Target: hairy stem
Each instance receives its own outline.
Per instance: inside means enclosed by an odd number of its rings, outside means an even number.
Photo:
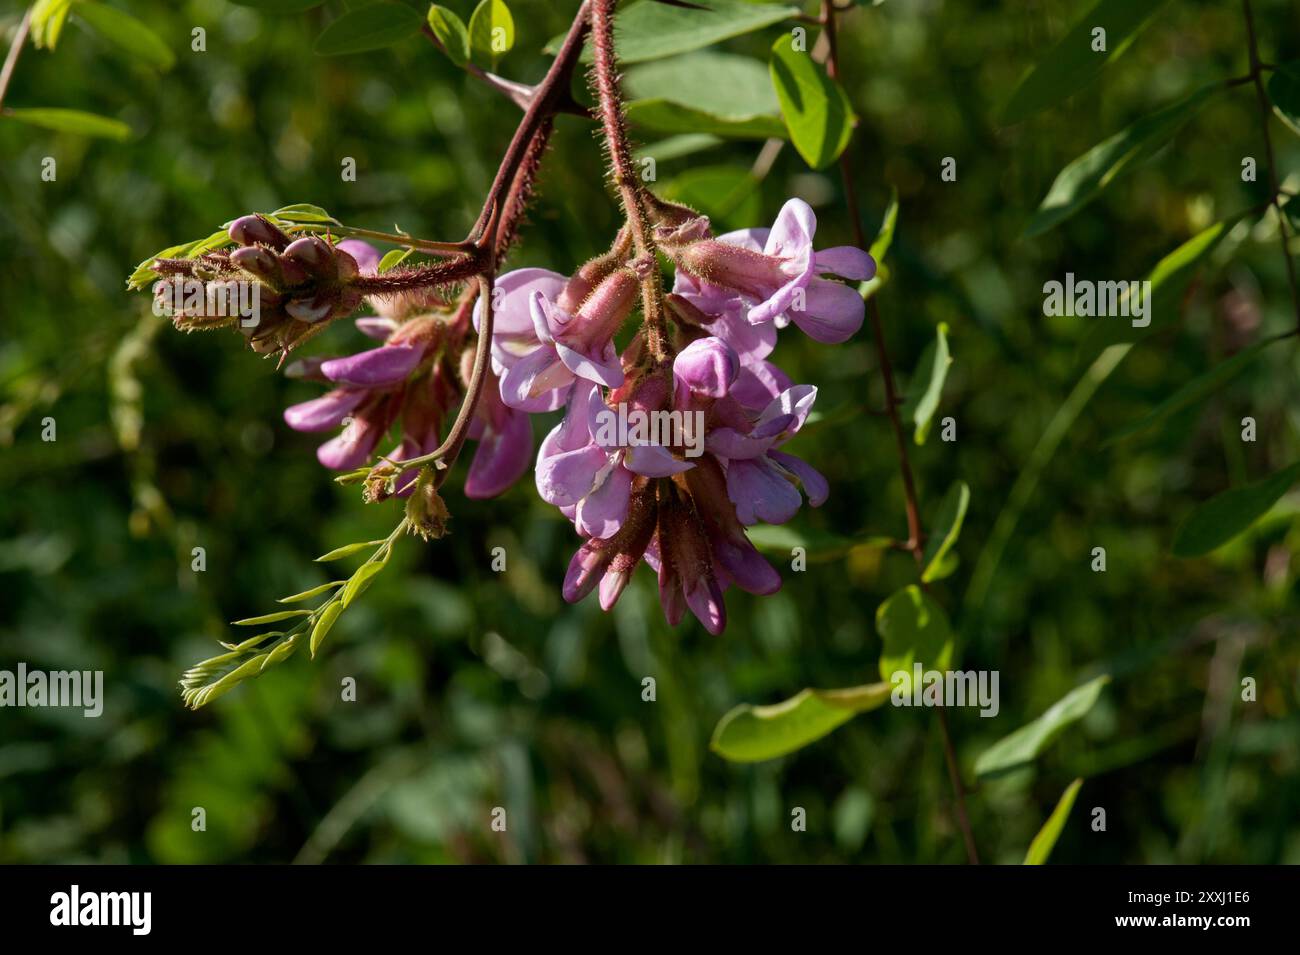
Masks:
[[[899,466],[903,484],[909,538],[904,547],[911,552],[919,570],[923,561],[924,539],[918,502],[907,445],[907,438],[898,413],[899,400],[876,295],[867,300],[867,308],[879,357],[885,390],[886,413],[890,421],[899,455]],[[980,864],[968,815],[965,798],[966,790],[961,778],[959,763],[944,709],[938,708],[938,719],[948,772],[955,799],[957,818],[970,864]],[[850,149],[846,148],[840,157],[839,163],[846,204],[857,245],[864,250],[869,247],[863,228],[856,191],[851,172],[852,166]],[[838,80],[836,21],[837,7],[829,0],[822,0],[821,19],[824,23],[827,44],[826,71],[831,79]]]
[[[592,79],[599,98],[599,112],[608,151],[611,176],[619,192],[635,253],[635,263],[640,270],[643,314],[648,352],[658,366],[671,362],[673,351],[668,332],[661,272],[643,183],[635,173],[627,132],[615,53],[613,22],[617,0],[593,0],[592,21],[594,60]]]
[[[1266,65],[1260,60],[1251,0],[1242,0],[1248,40],[1250,75],[1255,88],[1261,116],[1261,129],[1266,152],[1266,165],[1272,197],[1271,203],[1278,217],[1279,234],[1290,292],[1297,320],[1297,328],[1300,329],[1300,287],[1297,283],[1295,268],[1289,249],[1289,239],[1287,225],[1280,201],[1281,191],[1277,175],[1276,161],[1270,132],[1271,108],[1261,77]]]

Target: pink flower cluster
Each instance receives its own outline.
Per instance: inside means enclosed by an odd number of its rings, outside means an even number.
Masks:
[[[571,603],[598,589],[602,608],[612,608],[643,559],[657,574],[665,617],[675,626],[689,609],[711,633],[721,633],[727,623],[723,594],[731,584],[755,595],[773,593],[782,580],[746,537],[745,527],[761,522],[780,524],[794,516],[805,497],[813,507],[827,499],[827,482],[815,468],[781,449],[808,420],[818,389],[792,382],[770,359],[778,330],[792,323],[819,342],[836,343],[849,339],[862,325],[865,305],[856,288],[825,277],[862,281],[872,277],[876,265],[867,253],[851,246],[814,251],[815,217],[807,203],[792,198],[771,227],[711,236],[706,219],[682,211],[656,226],[656,242],[676,268],[675,284],[664,300],[676,328],[677,354],[667,363],[649,355],[643,331],[619,355],[613,338],[640,302],[640,278],[620,244],[568,277],[533,267],[506,273],[496,283],[489,391],[481,397],[474,434],[479,441],[465,490],[474,498],[500,493],[527,470],[533,447],[528,414],[564,410],[564,417],[543,440],[534,465],[538,493],[567,517],[584,540],[568,567],[562,594]],[[379,316],[357,323],[385,342],[381,347],[346,358],[298,363],[298,372],[336,385],[326,396],[287,409],[286,421],[299,430],[328,430],[350,420],[343,433],[320,447],[319,458],[326,466],[347,469],[365,463],[388,428],[400,417],[403,438],[389,459],[406,460],[434,448],[450,396],[458,394],[438,361],[440,321],[418,315],[422,303],[374,301]],[[619,409],[641,413],[672,412],[688,430],[669,441],[610,435],[601,423]],[[377,254],[362,243],[343,243],[363,271],[376,269]]]

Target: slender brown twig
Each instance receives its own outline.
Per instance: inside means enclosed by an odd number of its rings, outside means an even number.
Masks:
[[[14,37],[2,68],[0,68],[0,106],[2,106],[19,57],[29,32],[31,19],[31,9],[29,8],[23,18]]]
[[[672,351],[663,299],[662,277],[643,185],[635,173],[627,134],[614,45],[613,19],[617,0],[592,0],[592,26],[594,61],[592,76],[600,102],[599,111],[608,149],[611,175],[619,191],[635,252],[640,275],[647,350],[657,363],[663,364],[672,359]]]
[[[883,330],[883,325],[876,297],[872,296],[866,303],[880,362],[886,397],[886,411],[894,434],[899,456],[899,466],[903,483],[909,538],[904,547],[912,554],[919,570],[924,558],[924,535],[907,445],[907,439],[898,412],[899,398]],[[968,859],[973,864],[980,864],[965,802],[966,790],[960,774],[960,766],[944,709],[940,707],[937,712],[944,754],[955,799],[956,812]],[[862,223],[856,191],[851,172],[852,166],[850,149],[846,148],[841,154],[839,164],[846,203],[856,242],[860,248],[866,249],[868,244]],[[838,80],[838,57],[836,27],[837,7],[829,0],[822,0],[821,19],[824,24],[827,43],[826,72],[831,79]]]
[[[1260,58],[1252,8],[1250,0],[1242,0],[1248,40],[1250,75],[1255,88],[1261,115],[1261,129],[1266,152],[1266,163],[1272,195],[1271,203],[1278,217],[1279,234],[1291,296],[1297,320],[1297,328],[1300,328],[1300,287],[1297,283],[1295,268],[1289,249],[1288,231],[1280,200],[1281,190],[1277,176],[1276,161],[1270,132],[1271,110],[1268,97],[1263,84],[1262,75],[1265,65]]]

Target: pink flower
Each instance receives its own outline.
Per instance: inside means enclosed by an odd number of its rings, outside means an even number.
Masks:
[[[675,625],[688,608],[712,634],[725,628],[724,590],[732,584],[755,594],[771,593],[780,587],[780,577],[747,540],[743,526],[758,519],[787,521],[802,500],[793,482],[802,481],[814,506],[825,500],[825,481],[803,462],[776,450],[802,426],[815,399],[815,388],[794,386],[770,396],[758,412],[734,395],[743,384],[761,393],[745,376],[754,374],[724,340],[707,336],[691,343],[675,357],[671,379],[653,374],[613,391],[607,402],[596,387],[582,382],[574,392],[566,415],[541,444],[536,471],[539,495],[565,512],[586,540],[570,563],[563,590],[566,601],[580,600],[599,585],[601,606],[608,610],[616,601],[642,558],[658,573],[665,618]],[[676,446],[602,436],[602,417],[620,409],[628,421],[633,412],[680,412],[684,436]],[[702,426],[700,454],[691,457],[685,446]],[[771,485],[774,477],[785,483],[784,488]]]
[[[614,334],[631,312],[639,294],[639,279],[627,268],[615,268],[575,304],[571,281],[543,270],[522,270],[502,276],[497,285],[502,291],[496,303],[492,349],[494,366],[501,378],[500,394],[506,405],[526,411],[554,410],[565,402],[577,379],[617,388],[623,381],[623,369],[613,343]],[[480,311],[476,306],[475,323],[477,328]]]
[[[855,288],[822,278],[826,273],[854,281],[867,280],[875,274],[875,263],[867,252],[847,245],[817,252],[812,248],[817,218],[806,202],[793,198],[782,208],[772,228],[742,230],[719,237],[692,242],[675,250],[674,257],[680,269],[674,292],[694,301],[703,312],[724,317],[725,290],[739,297],[747,322],[752,325],[774,324],[780,329],[792,321],[812,337],[824,343],[841,343],[857,332],[863,321],[865,304]]]

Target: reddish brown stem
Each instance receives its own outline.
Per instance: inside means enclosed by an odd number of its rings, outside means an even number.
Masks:
[[[618,190],[632,240],[636,265],[641,271],[642,305],[648,352],[658,365],[668,364],[674,355],[668,332],[657,246],[655,242],[643,184],[633,168],[632,152],[628,140],[614,44],[613,19],[617,0],[592,0],[592,27],[594,58],[592,80],[599,98],[599,114],[604,129],[609,158],[610,174]]]
[[[874,294],[866,303],[879,358],[886,396],[886,412],[890,421],[899,455],[900,474],[903,482],[909,538],[906,545],[920,569],[924,554],[924,535],[907,445],[907,438],[898,412],[899,400],[877,300]],[[955,799],[956,814],[970,864],[980,864],[965,803],[966,790],[960,774],[960,765],[943,708],[938,708],[938,719],[946,764]],[[839,164],[846,202],[856,242],[860,248],[868,248],[851,171],[851,152],[847,147],[840,157]],[[826,72],[831,79],[838,80],[838,55],[836,29],[836,15],[838,8],[829,0],[822,0],[821,18],[825,25],[827,45]]]

